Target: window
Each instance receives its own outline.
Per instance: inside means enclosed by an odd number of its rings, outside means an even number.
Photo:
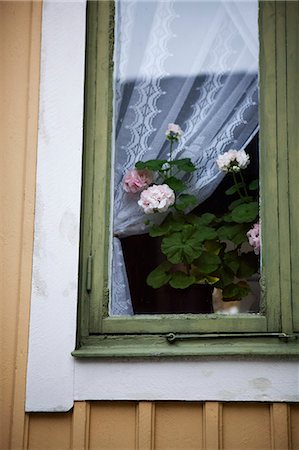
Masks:
[[[132,316],[113,316],[109,314],[109,281],[112,269],[109,260],[110,232],[110,185],[112,118],[112,84],[114,29],[114,5],[109,2],[90,2],[88,6],[85,114],[85,144],[82,201],[82,220],[81,235],[79,315],[77,349],[72,353],[76,356],[117,356],[251,354],[267,355],[272,354],[290,355],[299,353],[295,335],[299,328],[298,315],[298,276],[296,254],[298,242],[297,220],[295,213],[298,203],[295,181],[298,158],[296,151],[298,137],[294,119],[297,115],[298,105],[295,101],[296,83],[298,79],[296,64],[298,56],[296,44],[297,35],[296,18],[293,9],[297,6],[291,2],[260,2],[260,123],[261,218],[263,225],[262,286],[263,298],[261,311],[256,314],[243,314],[224,316],[212,314],[136,314]]]

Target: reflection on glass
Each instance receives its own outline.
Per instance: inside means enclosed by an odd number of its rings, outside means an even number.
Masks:
[[[194,211],[198,215],[208,212],[222,216],[232,201],[238,199],[238,191],[230,197],[224,193],[231,185],[232,179],[219,169],[215,159],[230,149],[244,150],[250,155],[251,163],[243,172],[244,181],[247,187],[258,175],[258,54],[257,1],[206,2],[202,1],[120,1],[116,2],[114,69],[114,143],[115,151],[114,174],[112,297],[110,307],[110,315],[130,315],[138,313],[170,313],[257,312],[259,308],[258,274],[252,275],[249,281],[253,293],[241,301],[229,305],[221,299],[222,290],[214,290],[213,299],[209,299],[211,287],[207,287],[205,292],[200,285],[186,289],[177,289],[167,286],[157,289],[150,288],[145,281],[147,276],[165,257],[161,252],[161,238],[156,240],[148,236],[148,227],[145,223],[145,216],[137,203],[140,193],[129,194],[123,190],[123,177],[139,160],[169,159],[169,144],[165,139],[165,131],[169,123],[180,124],[184,134],[173,151],[172,158],[191,158],[197,169],[187,177],[188,193],[196,197],[197,206]],[[243,187],[242,197],[254,196],[254,191],[246,194]],[[251,250],[250,244],[242,244],[242,252],[246,246]],[[248,228],[253,224],[248,221]]]

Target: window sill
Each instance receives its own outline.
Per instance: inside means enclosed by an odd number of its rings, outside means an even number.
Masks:
[[[253,356],[289,358],[298,358],[299,354],[299,341],[297,335],[291,335],[267,333],[246,336],[227,334],[216,335],[212,338],[211,335],[189,335],[191,336],[170,334],[166,335],[150,335],[146,336],[134,335],[111,335],[93,336],[83,339],[81,346],[72,352],[73,357],[84,358],[153,357],[157,357],[214,356],[236,356],[249,357]]]

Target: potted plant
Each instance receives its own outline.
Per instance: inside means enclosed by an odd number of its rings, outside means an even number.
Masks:
[[[153,160],[136,162],[134,169],[124,177],[124,190],[133,193],[140,192],[138,203],[146,215],[150,217],[164,213],[165,217],[159,225],[148,219],[149,236],[158,240],[164,258],[147,276],[147,284],[156,290],[169,285],[172,289],[189,291],[192,286],[203,292],[205,297],[209,296],[211,306],[213,288],[221,289],[223,301],[239,300],[248,295],[250,291],[247,279],[258,271],[259,261],[258,255],[260,245],[258,215],[258,180],[253,181],[247,187],[241,171],[249,165],[249,157],[245,151],[230,150],[217,158],[218,169],[228,173],[232,181],[232,185],[226,192],[227,197],[237,193],[238,199],[231,202],[226,213],[220,216],[208,212],[200,215],[190,211],[198,204],[195,196],[188,194],[184,177],[197,169],[189,158],[177,159],[172,158],[174,144],[181,138],[182,131],[178,125],[170,123],[165,135],[170,144],[169,160]],[[212,307],[204,308],[204,312],[213,312]],[[248,241],[251,247],[245,245]]]

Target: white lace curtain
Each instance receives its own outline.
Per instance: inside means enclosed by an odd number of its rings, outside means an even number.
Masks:
[[[210,196],[222,179],[215,163],[217,156],[231,148],[243,149],[258,130],[258,53],[257,2],[224,1],[220,2],[188,1],[129,1],[121,0],[116,3],[114,103],[114,131],[115,139],[113,227],[115,236],[123,237],[146,232],[145,217],[137,204],[138,196],[125,193],[122,186],[123,175],[139,160],[168,159],[169,146],[165,141],[165,133],[168,123],[178,123],[184,131],[184,135],[174,153],[177,157],[190,157],[197,168],[188,181],[188,192],[194,194],[200,203]],[[112,256],[112,295],[110,305],[110,315],[133,315],[127,276],[120,240],[114,236]]]

